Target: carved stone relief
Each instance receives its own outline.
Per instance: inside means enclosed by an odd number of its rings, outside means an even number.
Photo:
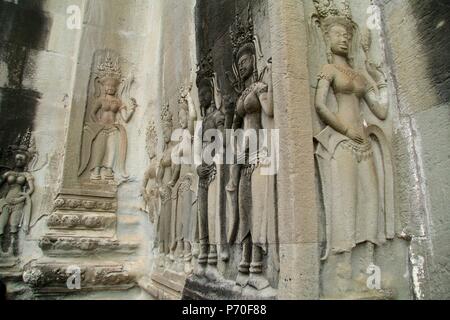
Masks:
[[[79,266],[80,282],[80,291],[105,290],[127,290],[131,288],[135,285],[135,277],[131,274],[121,265],[94,265],[85,265]],[[72,275],[71,270],[71,264],[57,263],[54,262],[44,263],[33,262],[26,266],[23,275],[23,281],[31,287],[35,291],[41,293],[69,293],[74,291],[69,289],[67,283],[68,278]]]
[[[22,231],[26,234],[28,234],[32,225],[32,200],[31,198],[35,190],[34,178],[31,172],[31,164],[35,162],[37,153],[34,139],[29,129],[23,136],[19,135],[14,145],[9,146],[9,151],[13,158],[14,167],[1,166],[7,170],[1,175],[0,180],[1,193],[0,200],[0,257],[2,261],[17,256],[19,248],[18,246],[19,232]]]
[[[239,213],[238,220],[229,225],[237,231],[229,230],[230,234],[237,234],[236,241],[242,245],[242,254],[239,269],[237,284],[243,287],[248,285],[258,290],[268,289],[271,285],[263,273],[263,256],[268,253],[268,243],[276,243],[276,221],[277,217],[276,200],[276,179],[274,175],[264,175],[261,170],[266,164],[267,150],[258,149],[255,154],[246,140],[238,147],[245,158],[244,164],[232,165],[230,171],[230,178],[227,188],[227,192],[232,193],[237,192],[237,208]],[[234,88],[240,93],[237,102],[233,128],[247,130],[273,129],[273,108],[271,68],[270,58],[260,73],[257,65],[262,62],[263,56],[258,38],[254,33],[254,29],[251,8],[249,5],[247,23],[243,24],[238,15],[234,28],[231,32],[231,40],[233,47],[233,68],[236,79]],[[275,253],[271,258],[276,262],[278,258]]]
[[[95,78],[96,89],[95,98],[91,106],[88,107],[83,134],[83,140],[80,159],[79,176],[82,176],[85,172],[89,172],[89,177],[91,182],[106,182],[121,179],[127,179],[128,175],[126,171],[126,156],[128,143],[126,130],[124,125],[130,121],[137,107],[136,100],[129,96],[129,89],[133,79],[127,79],[127,84],[123,78],[118,56],[114,61],[109,52],[108,52],[105,58],[97,67]]]
[[[366,284],[366,269],[375,262],[375,250],[395,237],[393,191],[393,177],[390,147],[384,131],[378,124],[387,120],[389,112],[388,85],[383,64],[377,67],[371,62],[369,52],[371,44],[370,30],[361,30],[353,19],[348,0],[339,5],[334,1],[313,0],[317,11],[312,17],[312,30],[318,30],[317,35],[322,37],[326,47],[327,62],[323,65],[318,78],[315,100],[315,107],[318,115],[323,124],[323,130],[314,138],[317,144],[316,156],[322,188],[325,213],[325,224],[324,229],[326,242],[322,259],[324,266],[323,276],[328,282],[331,278],[335,286],[327,285],[324,289],[325,296],[335,296],[339,294],[335,288],[339,288],[340,292],[355,293],[363,293],[368,291]],[[362,253],[358,259],[355,250],[362,247]],[[361,67],[355,64],[360,60],[365,61]],[[334,96],[335,100],[329,99],[330,95]],[[365,103],[368,109],[361,107]],[[374,115],[376,120],[371,122]]]

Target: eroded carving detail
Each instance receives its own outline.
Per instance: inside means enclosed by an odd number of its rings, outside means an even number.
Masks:
[[[96,238],[71,237],[55,236],[49,235],[41,238],[39,242],[39,246],[47,255],[51,256],[68,255],[66,254],[75,255],[79,254],[83,255],[88,254],[94,251],[97,252],[107,252],[128,253],[132,252],[139,247],[139,243],[124,243],[117,240]]]
[[[54,213],[49,216],[47,223],[48,227],[52,229],[96,229],[101,230],[109,228],[114,226],[115,222],[115,216],[111,215],[105,215],[85,213],[77,213],[66,214]]]
[[[128,272],[122,265],[81,265],[80,268],[81,283],[80,290],[88,290],[122,289],[127,289],[135,285],[135,277]],[[69,264],[48,263],[47,264],[32,263],[25,268],[23,275],[24,282],[37,291],[62,292],[69,292],[70,290],[67,286],[67,280],[72,275]]]
[[[55,200],[55,209],[60,210],[75,210],[84,211],[115,212],[117,209],[117,200],[104,200],[106,199],[95,200],[79,198],[79,199],[67,196],[61,196]]]

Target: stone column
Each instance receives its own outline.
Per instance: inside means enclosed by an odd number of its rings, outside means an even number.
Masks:
[[[273,65],[273,72],[275,115],[275,127],[280,129],[280,169],[278,175],[278,202],[280,257],[280,264],[279,299],[319,299],[319,273],[320,269],[318,213],[316,198],[311,99],[307,65],[307,33],[304,13],[303,2],[296,0],[269,0],[269,9]]]

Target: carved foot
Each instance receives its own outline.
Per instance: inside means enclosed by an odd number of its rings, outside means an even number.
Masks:
[[[231,181],[227,184],[226,188],[226,192],[227,191],[231,193],[236,191],[237,189],[236,185]]]
[[[249,279],[249,275],[250,274],[246,273],[239,272],[237,277],[236,280],[236,284],[241,287],[243,288],[243,287],[247,286]]]
[[[101,175],[96,173],[96,171],[92,172],[90,176],[90,180],[96,181],[100,181],[101,179]]]
[[[164,268],[165,266],[165,255],[161,254],[158,257],[158,265],[160,268]]]
[[[194,244],[192,248],[192,255],[196,258],[198,258],[200,253],[199,245],[198,244]]]
[[[220,257],[223,262],[225,262],[229,261],[230,256],[229,251],[227,246],[222,246],[220,252]]]
[[[206,274],[205,275],[207,279],[213,282],[219,281],[223,279],[217,268],[217,267],[209,265],[206,270]]]
[[[198,257],[198,263],[201,264],[206,264],[208,261],[208,245],[202,244],[200,247],[200,253]]]
[[[104,175],[104,179],[107,180],[114,180],[114,174],[112,169],[111,168],[107,168],[105,171]]]
[[[201,277],[199,278],[205,277],[206,273],[206,265],[204,264],[198,264],[196,269],[195,269],[194,273],[197,277]]]
[[[184,273],[187,275],[189,275],[193,274],[193,268],[191,263],[190,262],[186,262],[184,265]]]
[[[258,273],[251,273],[248,281],[248,285],[254,288],[259,291],[270,287],[270,283],[269,282],[262,274]]]

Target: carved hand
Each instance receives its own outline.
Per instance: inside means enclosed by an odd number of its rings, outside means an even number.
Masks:
[[[187,86],[189,87],[182,87],[180,91],[181,91],[180,95],[182,99],[187,99],[189,97],[192,87],[192,85]]]
[[[209,171],[207,167],[201,166],[200,165],[197,169],[197,174],[198,174],[200,178],[202,178],[206,177]]]
[[[365,140],[364,139],[359,133],[354,130],[350,128],[350,129],[347,130],[346,134],[349,138],[353,140],[359,144],[363,144]]]
[[[384,73],[383,73],[381,69],[381,65],[378,65],[373,62],[369,60],[367,60],[366,63],[366,67],[367,71],[377,84],[384,83],[386,83],[386,77]]]
[[[149,195],[144,187],[143,189],[142,187],[141,191],[141,195],[146,203],[149,201]]]
[[[23,197],[16,198],[9,201],[9,204],[14,205],[22,203],[26,201],[26,198],[22,196]]]
[[[138,105],[135,98],[130,98],[131,106],[132,110],[135,110],[138,106]]]

